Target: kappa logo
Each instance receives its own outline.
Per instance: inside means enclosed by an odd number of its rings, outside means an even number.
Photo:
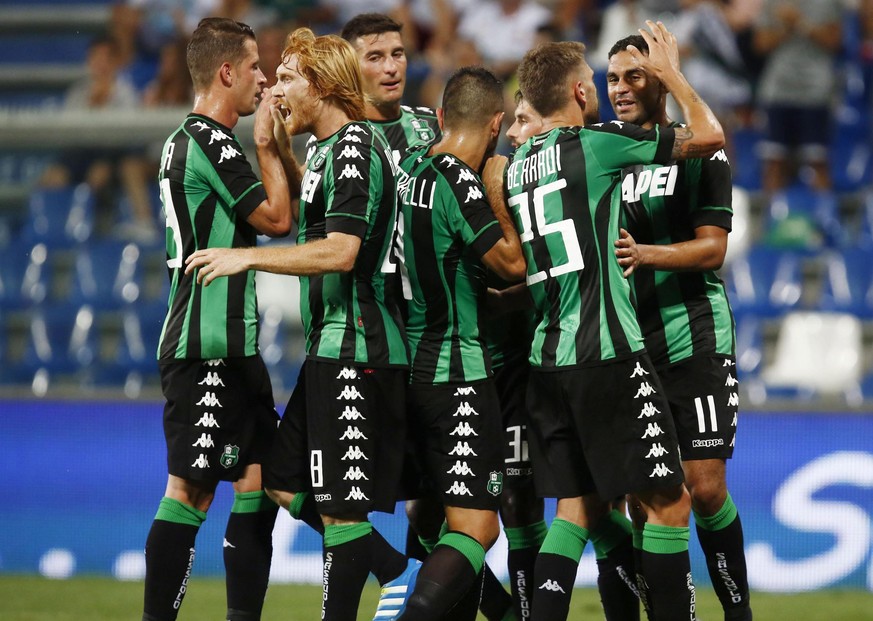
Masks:
[[[199,402],[195,405],[199,406],[204,405],[207,407],[223,407],[219,401],[216,396],[214,392],[206,392]]]
[[[634,398],[638,398],[642,396],[647,397],[651,395],[656,393],[656,390],[647,382],[643,382],[637,392]]]
[[[736,412],[733,415],[732,421],[731,424],[732,427],[736,427],[737,425],[738,416]]]
[[[659,458],[668,453],[667,449],[663,447],[663,445],[659,443],[653,443],[646,457],[647,458],[653,458],[651,457]]]
[[[354,406],[347,406],[338,418],[338,420],[367,420]]]
[[[475,476],[475,472],[471,469],[466,461],[456,460],[455,464],[448,470],[445,472],[448,474],[453,474],[457,476]]]
[[[364,400],[363,395],[359,392],[355,386],[351,386],[345,385],[339,396],[338,395],[337,400],[343,399],[346,400],[358,400],[356,399]]]
[[[465,482],[455,480],[449,488],[444,493],[458,496],[465,495],[470,496],[474,496],[470,490],[467,486]]]
[[[231,138],[227,134],[220,130],[212,129],[210,137],[209,145],[213,144],[216,141],[228,140]]]
[[[212,413],[206,412],[201,417],[194,426],[200,426],[220,428],[220,426]]]
[[[461,421],[456,427],[455,429],[451,431],[449,435],[453,436],[458,435],[464,437],[475,436],[479,436],[471,426],[469,422],[465,421]]]
[[[359,466],[350,466],[343,478],[343,480],[369,480]]]
[[[456,411],[453,415],[454,417],[461,416],[469,416],[473,415],[478,416],[478,412],[467,402],[461,402]]]
[[[729,373],[726,379],[725,386],[729,387],[733,387],[737,385],[738,384],[738,380],[730,374]]]
[[[711,156],[710,161],[719,160],[728,163],[728,158],[725,153],[723,149],[721,149]]]
[[[214,447],[214,443],[212,439],[210,434],[204,432],[192,445],[192,447],[199,447],[203,448]]]
[[[348,158],[359,159],[363,159],[363,156],[360,151],[356,146],[352,145],[345,145],[343,149],[339,154],[338,159]]]
[[[452,156],[446,155],[446,157],[445,155],[441,161],[440,159],[440,164],[444,164],[449,168],[454,165],[458,165],[458,162]]]
[[[343,434],[339,439],[342,440],[353,440],[368,439],[360,430],[358,427],[349,425]]]
[[[351,124],[353,125],[349,125],[344,134],[345,135],[356,133],[366,133],[366,130],[361,127],[362,126]]]
[[[458,178],[455,183],[456,185],[461,183],[465,181],[474,183],[477,181],[476,177],[469,169],[465,168],[459,168]]]
[[[191,465],[192,468],[196,468],[205,469],[210,468],[209,463],[205,455],[201,453],[197,459]]]
[[[211,367],[226,366],[224,359],[211,359],[213,360],[208,360],[204,362],[205,365]]]
[[[641,364],[638,360],[632,373],[629,377],[631,378],[644,376],[650,373],[642,368]]]
[[[727,405],[731,407],[738,407],[739,405],[739,400],[738,393],[734,392],[733,392],[731,393],[730,393]]]
[[[476,186],[472,185],[468,187],[467,195],[465,200],[465,204],[468,204],[470,201],[482,199],[484,196],[480,189]]]
[[[613,120],[609,122],[611,123],[619,127],[619,128],[623,128],[624,122],[622,121],[617,120]]]
[[[207,124],[206,123],[201,121],[197,121],[192,124],[192,127],[196,128],[200,131],[211,129],[211,127]]]
[[[353,380],[357,378],[357,370],[353,367],[343,367],[340,371],[336,379]]]
[[[345,453],[340,459],[344,461],[349,460],[368,460],[368,459],[364,452],[357,446],[350,446]]]
[[[355,179],[363,179],[362,175],[356,166],[352,164],[346,164],[338,178],[340,179],[346,178]]]
[[[732,448],[735,447],[735,440],[736,436],[734,435],[731,440],[730,444],[728,445]]]
[[[358,486],[352,486],[349,493],[344,500],[356,500],[354,501],[369,500],[369,499]]]
[[[347,134],[342,138],[340,142],[344,142],[361,143],[362,141],[360,137],[354,134],[345,133]]]
[[[674,473],[663,463],[657,463],[652,472],[649,476],[650,479],[656,476],[661,477],[665,477],[669,474]]]
[[[730,367],[735,366],[735,362],[730,359],[724,359],[723,363],[723,367]]]
[[[556,592],[566,593],[564,589],[560,586],[558,582],[550,579],[547,579],[537,590],[545,590],[549,591]]]
[[[651,417],[661,412],[657,409],[652,402],[647,402],[643,407],[640,414],[637,418],[640,419],[644,417]]]
[[[239,151],[231,145],[223,145],[221,150],[220,157],[218,163],[220,164],[228,160],[241,155]]]
[[[641,439],[656,437],[664,433],[662,428],[656,423],[649,423]]]
[[[478,456],[470,446],[468,442],[459,440],[453,449],[449,453],[449,455],[458,455],[466,457],[471,455],[474,456]]]
[[[225,385],[217,373],[213,372],[208,372],[204,379],[197,385],[203,385],[205,384],[212,387],[219,386],[225,387]]]
[[[467,396],[476,394],[474,387],[470,386],[471,387],[457,387],[455,392],[453,396]]]

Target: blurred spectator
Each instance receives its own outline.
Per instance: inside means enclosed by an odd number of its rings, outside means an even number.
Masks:
[[[278,11],[271,7],[252,0],[212,0],[213,5],[207,14],[212,17],[226,17],[245,24],[249,26],[256,32],[278,22]],[[269,70],[276,70],[274,66]]]
[[[155,228],[148,188],[142,177],[143,156],[141,150],[97,148],[75,148],[60,153],[58,160],[48,166],[40,182],[43,187],[60,187],[84,182],[90,186],[95,195],[96,213],[96,229],[98,233],[107,233],[118,218],[118,196],[122,193],[130,203],[132,222],[144,236],[154,233]],[[102,36],[93,40],[89,47],[86,60],[87,75],[70,87],[65,98],[64,110],[74,111],[111,109],[130,110],[139,107],[140,96],[128,77],[120,71],[117,43],[114,38]]]
[[[147,85],[143,94],[143,104],[147,107],[174,106],[185,106],[190,104],[193,99],[192,83],[188,69],[186,60],[187,38],[181,38],[164,45],[161,51],[157,74],[153,80]]]
[[[280,25],[269,25],[256,30],[257,41],[260,60],[259,64],[267,80],[266,86],[271,88],[276,82],[276,70],[281,63],[286,39],[291,29]]]
[[[822,190],[831,188],[828,159],[832,113],[832,99],[837,89],[835,62],[841,46],[841,4],[833,0],[765,0],[763,10],[755,31],[755,48],[761,55],[768,55],[758,86],[758,103],[766,115],[767,129],[760,155],[763,161],[763,188],[769,193],[791,184],[795,176],[795,156],[802,165],[808,165],[812,176],[808,183],[814,188]]]

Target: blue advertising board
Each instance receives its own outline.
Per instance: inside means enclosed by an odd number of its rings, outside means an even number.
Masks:
[[[166,483],[165,451],[161,423],[161,403],[16,401],[0,401],[0,466],[4,475],[4,501],[0,506],[0,573],[37,573],[60,578],[84,574],[113,575],[120,579],[139,579],[144,575],[143,544]],[[740,418],[735,456],[728,466],[729,486],[744,524],[751,587],[767,591],[796,591],[830,587],[873,588],[873,414],[743,413]],[[274,533],[273,581],[281,582],[320,582],[321,538],[282,512]],[[222,485],[198,537],[195,575],[221,575],[224,522],[233,498],[230,485]],[[372,521],[399,548],[405,537],[405,517],[401,506],[394,514],[375,514]],[[579,585],[596,584],[596,567],[591,550],[586,550],[576,579]],[[489,554],[489,562],[499,576],[505,577],[505,541],[501,538]],[[692,533],[692,562],[696,583],[708,583],[702,556]],[[552,516],[553,502],[546,507]]]

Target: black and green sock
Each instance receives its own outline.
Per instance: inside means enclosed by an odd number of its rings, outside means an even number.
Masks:
[[[647,620],[654,621],[654,614],[651,605],[651,599],[649,593],[649,589],[642,571],[643,539],[643,530],[632,526],[633,564],[634,562],[635,581],[637,588],[637,592],[646,614]]]
[[[533,589],[533,583],[534,569],[538,553],[548,531],[545,521],[540,521],[526,526],[504,529],[508,543],[508,557],[507,562],[516,617],[520,621],[524,621],[530,618]]]
[[[655,621],[672,621],[695,618],[695,589],[692,579],[688,550],[689,528],[658,525],[646,523],[643,532],[642,571],[649,590],[649,596]]]
[[[268,584],[273,549],[272,544],[272,534],[278,507],[262,490],[235,494],[224,537],[223,553],[226,576],[227,608],[227,621],[257,621],[260,616]]]
[[[322,617],[325,621],[356,621],[361,594],[371,567],[371,533],[373,529],[371,522],[361,522],[356,524],[329,525],[325,527],[323,554],[323,594]]]
[[[560,621],[567,617],[579,562],[589,537],[587,529],[562,519],[554,519],[542,544],[535,564],[532,614],[533,618]]]
[[[639,619],[639,599],[634,566],[634,552],[630,520],[623,514],[614,510],[602,518],[591,534],[591,541],[596,554],[598,569],[598,578],[597,582],[606,621],[626,621]]]
[[[325,531],[321,516],[318,512],[316,503],[312,494],[307,491],[295,493],[293,498],[288,508],[289,514],[295,519],[302,521],[319,533],[323,535]]]
[[[195,556],[195,540],[200,527],[206,517],[206,513],[168,497],[164,497],[161,501],[147,538],[145,549],[146,569],[144,597],[143,621],[172,621],[177,618],[178,612],[187,589],[187,583],[192,570]]]

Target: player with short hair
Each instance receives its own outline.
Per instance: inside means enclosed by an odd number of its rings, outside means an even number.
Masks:
[[[504,175],[508,201],[527,258],[527,283],[538,318],[530,354],[531,370],[527,401],[531,419],[530,436],[537,493],[558,498],[557,512],[536,562],[532,619],[566,619],[579,558],[592,530],[604,512],[604,500],[632,492],[647,511],[641,569],[651,588],[655,620],[672,620],[694,616],[694,595],[687,549],[690,500],[684,485],[676,435],[662,388],[646,352],[630,298],[630,290],[612,250],[620,212],[616,190],[621,170],[631,164],[661,162],[713,153],[723,146],[725,136],[717,120],[680,73],[676,40],[662,24],[649,21],[643,34],[651,50],[647,58],[632,47],[628,50],[670,89],[688,121],[688,128],[656,128],[649,130],[619,122],[586,126],[585,108],[596,101],[593,73],[584,58],[584,45],[572,42],[546,43],[528,52],[518,70],[519,86],[525,98],[543,118],[543,131],[518,149]]]
[[[261,70],[255,36],[247,25],[220,17],[201,20],[187,47],[187,61],[196,96],[192,111],[165,143],[159,173],[161,196],[167,224],[167,265],[172,288],[158,353],[162,387],[165,398],[164,425],[168,456],[168,484],[146,541],[146,570],[143,621],[167,621],[177,618],[193,563],[195,539],[220,481],[233,481],[234,499],[224,538],[228,621],[259,620],[269,575],[272,552],[272,533],[277,507],[262,491],[261,466],[274,436],[277,420],[270,380],[257,348],[258,313],[253,274],[241,274],[207,290],[183,270],[183,258],[200,248],[253,248],[258,232],[273,236],[287,235],[291,225],[291,198],[275,140],[270,109],[272,98]],[[256,112],[254,133],[263,183],[256,176],[232,130],[239,118]]]
[[[391,245],[397,198],[394,166],[388,144],[365,120],[360,68],[354,50],[345,40],[332,35],[316,37],[310,29],[300,27],[289,35],[273,92],[280,104],[275,113],[284,115],[279,133],[286,137],[311,132],[318,139],[301,180],[297,246],[196,252],[187,259],[187,271],[206,284],[219,282],[216,278],[252,269],[301,276],[301,301],[307,356],[281,422],[264,480],[269,495],[297,518],[311,489],[324,525],[324,581],[322,618],[331,621],[355,620],[363,587],[371,568],[382,584],[407,570],[407,558],[391,549],[368,520],[370,510],[393,511],[403,454],[395,448],[403,443],[406,425],[403,404],[408,365],[406,345],[400,325],[387,306],[381,268]],[[286,168],[294,169],[290,148],[285,145]]]
[[[724,285],[716,273],[724,261],[731,224],[731,168],[723,149],[710,157],[681,160],[658,165],[628,167],[623,171],[620,187],[624,225],[615,244],[618,261],[632,285],[637,304],[636,309],[648,353],[661,380],[677,430],[686,485],[690,493],[698,537],[705,556],[711,581],[725,612],[725,620],[752,620],[741,521],[726,485],[726,460],[732,456],[736,431],[739,393],[736,376],[734,322]],[[609,99],[619,120],[646,127],[680,127],[666,115],[666,90],[659,80],[646,72],[626,49],[630,44],[646,55],[649,47],[641,36],[634,35],[618,40],[610,50],[607,77]]]
[[[480,589],[473,586],[481,576],[486,551],[499,536],[497,513],[503,482],[501,445],[494,441],[500,434],[500,410],[490,365],[480,332],[480,305],[485,294],[485,267],[511,282],[520,280],[525,272],[519,239],[500,200],[490,203],[477,171],[494,151],[503,119],[502,83],[486,69],[469,67],[458,70],[448,82],[438,114],[443,132],[440,141],[411,151],[401,165],[404,173],[399,186],[401,205],[398,248],[408,305],[407,333],[411,361],[408,401],[413,438],[418,440],[427,471],[442,498],[448,528],[421,567],[414,590],[399,618],[405,621],[440,619],[454,606],[450,619],[475,619]]]

